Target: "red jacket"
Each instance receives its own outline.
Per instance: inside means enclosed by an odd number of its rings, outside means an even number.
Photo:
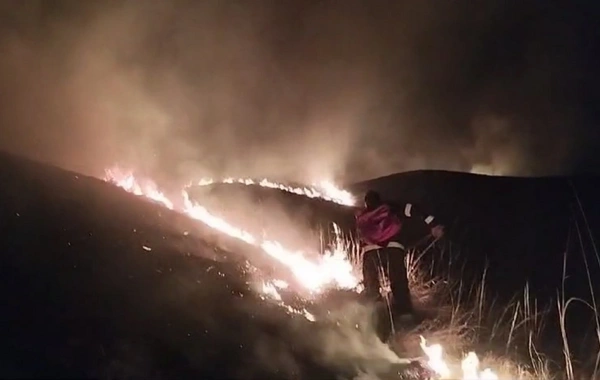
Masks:
[[[363,209],[356,213],[356,225],[361,247],[364,252],[378,247],[386,247],[393,243],[394,245],[398,244],[403,249],[413,244],[417,241],[416,236],[412,236],[411,231],[405,231],[404,223],[411,219],[421,221],[427,226],[432,227],[438,224],[437,218],[430,214],[426,214],[418,207],[411,203],[396,202],[392,203],[384,203],[373,210]]]
[[[400,218],[392,212],[391,207],[385,203],[372,210],[363,209],[356,214],[356,221],[358,233],[362,243],[366,245],[376,244],[375,245],[385,246],[389,242],[400,232],[402,225]]]

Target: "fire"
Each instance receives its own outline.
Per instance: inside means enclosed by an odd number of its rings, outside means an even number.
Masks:
[[[288,250],[279,243],[275,241],[263,241],[260,245],[264,252],[268,254],[291,269],[294,274],[303,284],[307,288],[314,292],[320,292],[327,285],[333,283],[341,288],[352,289],[358,287],[359,279],[353,273],[353,267],[346,258],[345,252],[341,252],[337,249],[333,251],[327,250],[321,259],[313,261],[306,259],[302,251],[293,252]]]
[[[126,172],[117,167],[105,170],[105,180],[114,184],[133,194],[140,196],[144,196],[162,204],[166,207],[172,210],[174,207],[173,203],[160,191],[159,191],[157,186],[154,182],[146,180],[142,185],[138,181],[134,176],[132,172]]]
[[[311,293],[318,293],[330,286],[347,289],[356,289],[360,282],[359,276],[355,274],[353,265],[349,261],[345,251],[341,247],[341,241],[334,249],[326,251],[324,255],[313,252],[293,251],[284,247],[277,241],[259,238],[241,228],[233,225],[211,213],[207,208],[191,200],[185,188],[182,192],[183,202],[183,209],[179,211],[186,214],[191,218],[199,221],[219,231],[244,242],[261,248],[267,254],[289,268],[301,285]],[[106,170],[106,180],[128,191],[141,196],[145,196],[159,202],[173,210],[174,203],[158,190],[153,181],[144,181],[143,185],[138,182],[131,172],[125,172],[119,169]],[[292,188],[264,180],[258,183],[261,186],[272,188],[279,188],[286,191],[303,192],[314,198],[320,196],[318,191],[305,188]],[[341,190],[336,190],[334,185],[328,185],[328,193],[339,197],[346,193]],[[238,183],[251,184],[250,180],[238,179],[240,180],[228,179],[224,183]],[[211,180],[204,180],[200,182],[204,184],[212,183]],[[346,197],[346,202],[351,198]]]
[[[213,215],[204,207],[191,201],[188,194],[184,191],[183,195],[185,208],[184,212],[192,218],[200,221],[230,236],[261,248],[264,252],[289,268],[299,282],[308,290],[312,292],[320,292],[327,286],[332,284],[341,288],[352,289],[358,286],[360,279],[354,273],[354,268],[347,258],[345,252],[339,249],[327,250],[322,257],[317,254],[309,255],[318,259],[309,260],[303,251],[292,251],[282,246],[279,242],[270,240],[261,240],[240,228],[233,226],[224,220]]]
[[[256,245],[256,238],[249,233],[230,224],[226,221],[213,215],[204,207],[191,201],[187,192],[183,191],[182,193],[184,201],[185,209],[182,211],[193,219],[198,220],[215,229],[230,236],[243,241],[249,244]]]
[[[213,214],[206,208],[190,199],[189,194],[182,189],[183,208],[179,211],[219,231],[246,243],[260,248],[267,254],[289,268],[301,285],[312,294],[318,293],[332,285],[339,288],[359,290],[360,279],[348,257],[347,250],[339,234],[339,230],[336,225],[337,241],[333,248],[326,251],[324,255],[289,250],[276,241],[261,239]],[[354,199],[350,193],[339,189],[329,182],[321,182],[318,188],[296,188],[272,182],[265,179],[257,182],[249,179],[237,179],[229,178],[220,182],[227,183],[253,184],[286,191],[312,198],[321,198],[344,205],[354,205]],[[138,181],[133,174],[116,168],[105,171],[105,180],[134,194],[146,197],[162,204],[169,209],[174,209],[174,202],[162,193],[153,181]],[[306,310],[298,310],[284,303],[280,291],[288,288],[289,284],[281,280],[262,281],[259,291],[262,298],[275,302],[292,314],[300,315],[310,321],[315,321],[315,316]],[[425,338],[421,337],[421,347],[427,358],[427,365],[442,379],[457,378],[444,358],[443,347],[438,344],[428,345]],[[475,352],[470,352],[460,364],[463,380],[499,380],[498,376],[488,368],[479,372],[479,360]],[[213,179],[203,179],[196,185],[203,186],[215,183]]]
[[[234,184],[255,185],[268,188],[276,189],[312,198],[319,198],[347,206],[354,206],[356,202],[354,196],[348,191],[340,189],[332,183],[327,181],[323,181],[313,185],[313,187],[293,187],[271,181],[267,179],[256,180],[245,178],[226,178],[222,180],[216,180],[209,178],[204,178],[189,186],[206,186],[217,183]]]
[[[428,346],[425,338],[421,336],[421,347],[423,351],[424,351],[428,358],[428,362],[427,363],[431,369],[435,371],[442,379],[446,379],[450,378],[451,371],[443,358],[443,349],[441,345],[437,344],[431,345],[433,346]]]
[[[422,335],[420,344],[423,351],[426,355],[428,359],[427,363],[430,368],[438,375],[440,379],[456,379],[457,377],[452,372],[443,355],[443,347],[439,344],[428,345],[426,340]],[[479,371],[480,360],[474,352],[469,352],[461,362],[460,366],[462,373],[461,380],[499,380],[499,377],[491,369],[487,368],[480,372]]]
[[[262,289],[261,289],[263,294],[272,298],[278,301],[281,301],[282,299],[281,295],[280,295],[276,285],[272,283],[268,282],[264,282],[262,285]]]

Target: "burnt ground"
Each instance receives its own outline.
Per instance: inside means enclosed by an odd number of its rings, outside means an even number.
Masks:
[[[313,324],[298,316],[292,317],[276,305],[264,301],[247,288],[246,257],[256,257],[251,247],[229,240],[179,214],[136,197],[99,180],[11,156],[0,155],[1,270],[2,330],[1,377],[202,378],[270,379],[277,378],[333,378],[341,374],[355,375],[354,363],[380,356],[378,349],[369,343],[349,345],[347,333],[334,326]],[[598,177],[525,179],[489,177],[443,172],[409,172],[352,186],[357,193],[369,187],[379,189],[389,200],[402,198],[422,205],[443,219],[448,229],[447,237],[428,252],[424,260],[437,263],[440,274],[475,282],[487,265],[488,291],[501,302],[512,298],[529,281],[532,296],[550,304],[562,279],[564,252],[568,253],[566,289],[569,296],[590,297],[582,258],[588,258],[595,282],[598,271],[587,234],[580,245],[576,227],[584,228],[573,188],[579,196],[593,233],[599,229],[600,206],[593,200],[600,187]],[[275,191],[240,187],[236,191],[255,191],[258,199],[275,198],[292,212],[296,210],[313,225],[325,225],[332,220],[352,230],[352,213],[348,208]],[[593,343],[584,339],[590,327],[590,312],[574,306],[568,317],[581,354]],[[556,342],[554,319],[550,315],[543,349],[560,349]]]

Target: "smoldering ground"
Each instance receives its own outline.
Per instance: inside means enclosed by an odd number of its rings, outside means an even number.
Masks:
[[[593,127],[599,118],[594,106],[600,86],[595,67],[598,6],[588,2],[507,2],[367,1],[154,1],[119,0],[98,2],[17,0],[2,2],[1,59],[0,67],[2,148],[94,175],[115,162],[148,172],[157,179],[186,181],[202,175],[274,177],[299,181],[331,176],[350,181],[411,169],[480,170],[505,174],[552,174],[590,168],[598,162],[592,152],[600,138]]]

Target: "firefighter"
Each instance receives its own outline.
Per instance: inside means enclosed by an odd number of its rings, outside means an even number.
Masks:
[[[360,240],[362,256],[362,268],[364,283],[364,294],[373,301],[378,301],[382,299],[380,288],[381,280],[380,275],[382,270],[387,275],[392,293],[391,302],[391,309],[394,320],[411,322],[415,320],[414,310],[411,298],[405,261],[406,248],[410,237],[404,226],[407,221],[417,219],[430,228],[431,234],[434,238],[438,239],[444,235],[444,227],[438,223],[435,217],[424,213],[411,203],[405,203],[395,204],[384,202],[376,191],[370,190],[364,196],[364,208],[356,213],[357,232]]]

